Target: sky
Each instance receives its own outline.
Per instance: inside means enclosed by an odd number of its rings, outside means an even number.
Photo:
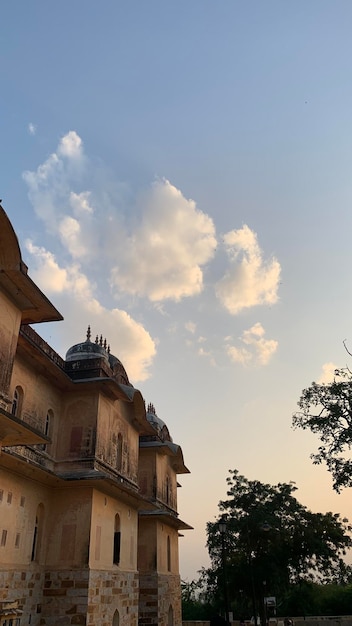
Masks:
[[[352,350],[352,296],[350,270],[352,263],[352,141],[352,3],[348,0],[177,0],[83,0],[52,2],[14,0],[2,3],[0,43],[0,124],[1,136],[0,175],[2,204],[16,231],[29,273],[64,316],[64,321],[34,327],[63,357],[70,346],[84,340],[90,323],[93,337],[102,334],[125,367],[131,380],[168,426],[174,441],[181,445],[189,474],[179,476],[179,517],[194,527],[180,539],[180,569],[182,578],[191,581],[208,562],[205,525],[218,516],[218,501],[225,498],[228,469],[236,469],[247,478],[272,483],[295,481],[298,500],[315,512],[335,511],[352,520],[352,499],[348,488],[339,495],[332,490],[332,479],[324,466],[313,466],[310,457],[320,442],[310,433],[291,429],[300,392],[313,381],[328,381],[335,366],[352,366],[342,341]]]

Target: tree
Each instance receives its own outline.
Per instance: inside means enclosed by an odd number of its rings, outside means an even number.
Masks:
[[[191,582],[185,581],[181,581],[182,616],[183,622],[188,620],[193,621],[208,621],[213,613],[211,606],[207,603],[203,587],[202,578],[198,580],[192,580]]]
[[[350,536],[351,526],[336,513],[312,513],[293,496],[296,489],[294,483],[265,484],[255,480],[249,480],[233,469],[227,479],[228,486],[227,499],[219,503],[220,515],[216,521],[207,523],[207,544],[212,566],[202,574],[207,579],[208,589],[214,596],[214,602],[220,606],[224,603],[223,590],[226,583],[232,611],[239,617],[255,615],[264,612],[264,596],[274,596],[282,602],[292,586],[300,584],[304,581],[345,583],[349,580],[350,570],[343,561],[343,556],[352,543]],[[225,551],[220,531],[219,522],[226,522]],[[226,580],[224,580],[224,557],[226,561]]]
[[[326,463],[327,467],[333,478],[333,488],[339,493],[343,487],[352,486],[352,461],[350,457],[350,452],[352,444],[352,375],[350,369],[337,369],[335,373],[335,378],[333,382],[326,384],[313,382],[309,388],[303,390],[298,405],[300,410],[293,415],[293,428],[308,429],[319,436],[321,444],[317,453],[311,455],[314,464]]]

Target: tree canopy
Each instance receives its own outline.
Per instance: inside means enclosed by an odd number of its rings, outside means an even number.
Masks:
[[[292,586],[308,582],[341,583],[349,581],[350,569],[343,560],[346,551],[351,545],[350,533],[352,529],[346,519],[341,519],[339,514],[327,513],[312,513],[293,496],[296,489],[294,483],[265,484],[257,480],[250,480],[239,474],[238,470],[231,470],[227,479],[228,486],[227,499],[219,503],[220,514],[217,521],[207,523],[207,544],[212,566],[201,573],[207,584],[208,592],[218,599],[219,604],[223,603],[224,581],[227,586],[230,604],[236,611],[250,616],[263,611],[263,597],[274,596],[282,601]],[[226,522],[226,534],[221,535],[219,522]]]
[[[312,453],[311,457],[314,464],[326,463],[327,467],[333,478],[333,487],[338,493],[344,487],[352,486],[352,461],[350,457],[352,442],[352,372],[348,369],[336,369],[335,378],[331,383],[321,384],[314,382],[308,388],[303,390],[298,404],[299,410],[293,416],[293,428],[308,429],[319,436],[321,444],[316,453]]]

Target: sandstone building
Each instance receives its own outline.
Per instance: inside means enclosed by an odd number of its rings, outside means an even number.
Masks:
[[[157,416],[153,405],[146,407],[140,391],[133,387],[121,362],[112,354],[102,337],[92,338],[89,328],[85,339],[68,350],[64,361],[30,326],[42,322],[62,320],[62,316],[31,279],[23,262],[16,235],[4,210],[0,208],[0,625],[53,626],[79,624],[99,626],[180,626],[181,616],[178,540],[180,530],[191,528],[179,519],[177,511],[177,474],[188,473],[180,447],[172,441],[167,427]]]

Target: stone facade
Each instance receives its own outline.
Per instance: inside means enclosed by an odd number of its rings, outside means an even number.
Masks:
[[[179,530],[191,528],[179,519],[177,511],[177,475],[186,472],[181,448],[172,441],[167,426],[157,415],[153,405],[146,407],[141,393],[133,387],[121,362],[112,354],[102,337],[92,340],[89,328],[85,340],[71,347],[63,360],[28,324],[62,319],[60,314],[29,277],[22,260],[17,238],[5,213],[0,206],[0,550],[0,624],[42,626],[67,626],[73,624],[93,626],[179,626],[181,622],[181,607],[178,553]]]

